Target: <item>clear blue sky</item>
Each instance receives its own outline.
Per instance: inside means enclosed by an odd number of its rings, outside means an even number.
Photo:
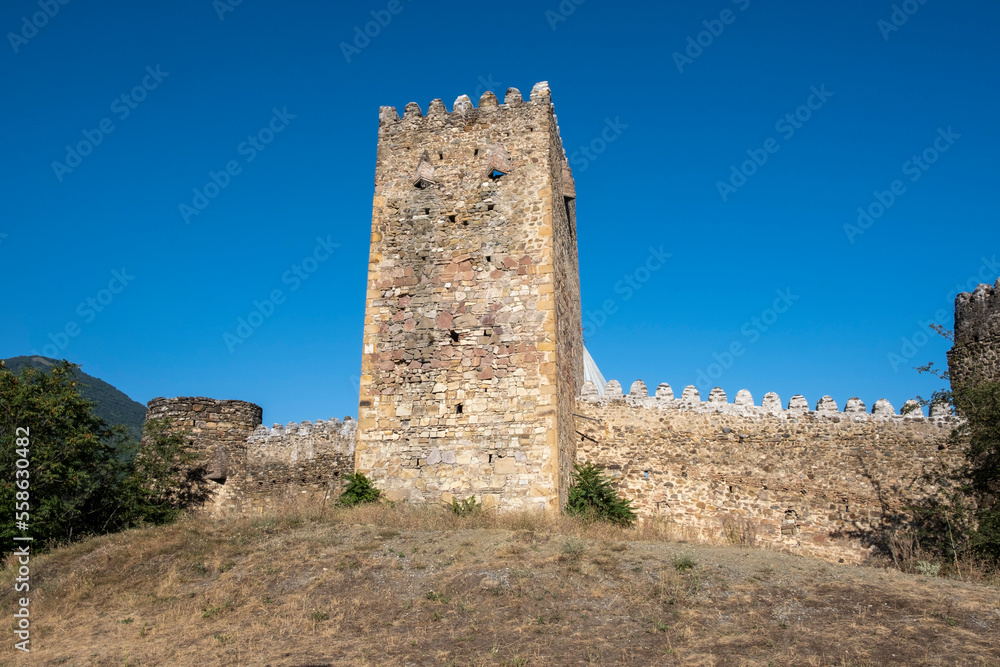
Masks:
[[[0,357],[39,353],[68,358],[142,402],[157,396],[195,395],[250,400],[263,406],[265,423],[356,415],[378,108],[442,97],[450,109],[455,97],[549,81],[577,185],[580,265],[587,344],[607,378],[696,385],[751,390],[758,404],[765,392],[821,398],[903,401],[941,384],[911,369],[930,360],[943,365],[948,343],[923,336],[935,316],[950,327],[955,287],[997,280],[1000,232],[996,221],[1000,5],[985,1],[908,0],[895,15],[892,1],[780,2],[713,0],[662,3],[552,2],[452,3],[412,0],[342,3],[185,0],[167,3],[11,0],[0,11],[3,104],[0,246],[3,267]],[[285,299],[239,344],[223,339],[276,289]],[[375,17],[386,23],[358,50],[343,49]],[[194,195],[213,180],[227,184],[203,202]],[[877,214],[856,229],[859,206]],[[205,205],[186,221],[179,205]],[[646,272],[651,247],[671,257],[651,260]]]

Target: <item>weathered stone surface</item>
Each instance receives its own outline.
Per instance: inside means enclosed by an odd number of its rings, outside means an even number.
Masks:
[[[687,385],[684,389],[680,400],[688,404],[700,403],[700,394],[697,388],[693,385]]]
[[[206,453],[209,463],[208,477],[219,484],[207,508],[215,513],[261,511],[289,499],[309,502],[339,496],[342,477],[353,470],[356,423],[353,419],[292,422],[269,429],[261,424],[262,411],[259,406],[242,401],[179,397],[154,399],[148,403],[146,419],[166,418],[176,432],[186,432],[193,450]]]
[[[995,285],[980,284],[972,293],[960,293],[955,300],[954,347],[947,353],[952,387],[985,381],[1000,381],[1000,278]]]
[[[780,396],[774,392],[768,392],[763,398],[761,407],[767,411],[777,413],[782,410]]]
[[[877,400],[874,405],[872,410],[872,414],[879,417],[891,417],[896,413],[890,402],[886,399],[882,398]]]
[[[866,406],[860,398],[856,397],[848,398],[844,411],[847,414],[866,414]]]
[[[379,486],[413,502],[440,502],[446,492],[456,497],[496,495],[502,507],[559,509],[565,501],[575,449],[574,402],[583,385],[583,356],[574,199],[570,196],[572,175],[563,150],[547,84],[535,85],[528,103],[512,88],[501,106],[493,92],[484,92],[476,109],[465,95],[457,99],[452,113],[419,114],[419,105],[408,104],[400,121],[383,112],[379,128],[355,467],[375,479]],[[393,472],[400,468],[410,471],[408,480]]]
[[[956,422],[951,418],[908,418],[884,413],[873,417],[862,413],[847,419],[844,413],[803,411],[797,400],[787,411],[769,412],[764,406],[721,411],[707,402],[696,408],[674,399],[639,406],[604,399],[580,400],[577,405],[579,430],[587,436],[578,444],[578,460],[601,464],[616,472],[616,484],[621,494],[633,500],[642,516],[659,516],[689,528],[704,539],[720,539],[722,517],[745,518],[756,524],[761,541],[794,552],[857,562],[867,555],[871,543],[861,539],[864,531],[876,528],[884,507],[897,512],[937,491],[933,488],[911,482],[926,470],[961,463],[962,452],[948,445],[948,437]]]
[[[179,431],[186,431],[189,448],[204,455],[207,469],[206,478],[223,483],[232,473],[234,464],[244,459],[247,439],[261,423],[262,408],[252,403],[234,400],[219,400],[202,397],[187,397],[165,398],[153,398],[147,405],[146,420],[157,419],[166,419]]]
[[[824,412],[826,413],[839,411],[835,400],[830,395],[824,395],[817,403],[815,410],[818,412]]]
[[[629,396],[635,398],[644,398],[648,397],[648,390],[646,384],[641,380],[635,380],[630,388]]]

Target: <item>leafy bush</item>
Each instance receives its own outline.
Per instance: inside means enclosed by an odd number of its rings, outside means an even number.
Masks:
[[[573,480],[569,489],[569,497],[566,509],[568,514],[582,517],[588,520],[602,520],[629,527],[634,523],[636,516],[630,500],[620,497],[613,488],[610,480],[604,473],[604,468],[593,464],[574,464]]]
[[[40,371],[26,365],[17,375],[0,363],[0,468],[15,472],[15,462],[20,456],[30,461],[28,467],[0,478],[0,512],[13,519],[16,507],[27,527],[22,529],[12,522],[0,527],[0,550],[8,549],[14,534],[29,533],[40,547],[68,541],[88,535],[112,532],[144,523],[164,523],[173,519],[185,508],[205,498],[206,491],[193,454],[184,449],[182,436],[169,434],[164,424],[151,423],[147,441],[141,449],[122,426],[110,426],[94,413],[94,403],[82,397],[75,366],[64,360],[49,371]],[[28,430],[27,447],[15,447],[16,439],[25,433],[16,429]]]
[[[483,511],[483,505],[477,502],[474,496],[471,496],[460,502],[453,498],[449,507],[450,510],[457,516],[463,517],[475,515]]]
[[[977,506],[975,516],[977,527],[972,536],[973,551],[983,557],[1000,563],[1000,382],[986,381],[953,388],[954,404],[959,414],[966,420],[957,430],[956,437],[967,442],[966,457],[968,467],[969,491]]]
[[[343,506],[355,506],[361,504],[376,502],[381,496],[381,491],[374,486],[374,482],[361,472],[357,472],[346,476],[348,482],[341,495],[337,500],[337,504]]]

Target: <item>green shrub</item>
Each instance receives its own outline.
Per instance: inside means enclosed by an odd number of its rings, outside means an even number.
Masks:
[[[381,491],[374,486],[374,482],[362,473],[358,472],[346,476],[347,484],[337,502],[338,505],[345,506],[353,506],[361,504],[375,502],[381,498]]]
[[[588,520],[602,520],[625,526],[633,525],[636,516],[629,499],[619,497],[604,472],[604,468],[593,464],[574,464],[573,480],[569,489],[569,497],[566,509],[568,514],[582,517]]]
[[[471,496],[460,502],[453,498],[449,507],[450,510],[457,516],[463,517],[475,515],[483,511],[483,505],[477,502],[474,496]]]

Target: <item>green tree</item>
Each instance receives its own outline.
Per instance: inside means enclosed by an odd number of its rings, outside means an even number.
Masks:
[[[972,547],[980,555],[1000,562],[1000,382],[982,381],[952,388],[952,394],[956,411],[965,420],[956,430],[955,437],[966,443],[968,489],[976,504],[975,515],[977,526],[972,535]]]
[[[602,520],[626,526],[633,524],[636,516],[629,500],[618,496],[610,481],[604,474],[604,468],[590,463],[575,464],[566,509],[568,514],[579,516],[589,520]]]
[[[104,531],[113,516],[117,495],[114,491],[127,474],[127,464],[120,456],[128,438],[123,427],[110,427],[92,412],[93,404],[81,397],[73,373],[73,365],[65,361],[47,373],[26,368],[17,376],[0,364],[0,471],[0,549],[9,549],[13,535],[22,533],[14,522],[16,497],[15,464],[18,458],[15,436],[17,428],[26,429],[29,437],[27,489],[30,519],[27,534],[43,545]]]
[[[949,371],[935,368],[932,362],[915,370],[934,375],[950,384],[951,389],[936,391],[929,401],[920,400],[925,404],[941,402],[951,404],[962,421],[951,434],[952,443],[964,447],[965,465],[957,474],[957,494],[943,502],[931,500],[925,508],[917,508],[917,517],[927,524],[944,521],[949,531],[950,556],[958,556],[956,543],[966,544],[979,556],[1000,563],[1000,383],[975,373],[961,382],[953,382]],[[953,354],[960,345],[956,340],[953,332],[933,323],[930,327],[938,334],[954,343]],[[960,535],[956,538],[952,534],[953,525]]]
[[[211,483],[205,480],[199,457],[185,447],[183,435],[172,431],[163,420],[149,422],[142,446],[129,437],[124,426],[110,426],[93,412],[94,404],[82,397],[74,373],[74,366],[65,360],[48,372],[25,367],[16,375],[0,364],[0,479],[0,551],[10,550],[13,536],[25,534],[34,538],[36,545],[47,546],[89,535],[110,532],[145,523],[160,524],[174,520],[183,510],[207,500]],[[23,531],[15,521],[19,491],[16,482],[28,479],[28,528]],[[18,476],[16,462],[25,451],[16,445],[20,427],[28,431],[27,476]]]
[[[185,434],[175,431],[166,419],[153,419],[144,425],[144,438],[141,445],[130,458],[129,469],[118,490],[119,503],[116,511],[122,525],[135,525],[143,523],[159,524],[168,523],[176,518],[185,510],[205,502],[210,496],[212,484],[205,476],[204,456],[187,448],[184,439]]]

